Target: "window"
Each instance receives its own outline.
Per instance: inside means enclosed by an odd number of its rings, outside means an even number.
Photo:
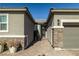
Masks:
[[[0,32],[4,32],[8,31],[8,15],[6,14],[0,14]]]

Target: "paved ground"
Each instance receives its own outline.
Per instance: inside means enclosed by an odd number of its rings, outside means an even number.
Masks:
[[[53,49],[50,45],[48,41],[45,39],[42,40],[37,42],[27,49],[23,51],[22,50],[13,54],[10,54],[9,51],[6,51],[2,53],[0,53],[1,56],[37,56],[41,55],[52,56],[71,56],[69,55],[73,56],[71,55],[75,56],[79,55],[79,51],[77,50],[53,50]]]

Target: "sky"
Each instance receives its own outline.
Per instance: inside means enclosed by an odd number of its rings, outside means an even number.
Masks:
[[[28,7],[29,10],[32,15],[32,17],[36,20],[47,20],[50,9],[51,8],[78,8],[79,10],[79,3],[0,3],[0,7],[6,7],[13,8],[17,8],[26,7],[24,6]]]

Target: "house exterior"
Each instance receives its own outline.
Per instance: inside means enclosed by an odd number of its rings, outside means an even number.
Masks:
[[[78,49],[79,47],[79,9],[52,9],[54,8],[50,9],[50,11],[47,21],[46,30],[47,28],[46,33],[46,37],[50,43],[53,48],[60,49]]]
[[[38,33],[38,38],[36,39],[41,40],[44,35],[45,30],[45,26],[46,20],[42,19],[43,20],[38,19],[40,20],[35,20],[35,26]],[[37,35],[36,36],[37,38]]]
[[[0,8],[0,40],[8,41],[11,40],[20,41],[23,49],[24,49],[28,46],[29,46],[32,41],[33,41],[34,37],[33,38],[34,33],[33,35],[34,27],[34,25],[35,23],[30,13],[27,8]]]

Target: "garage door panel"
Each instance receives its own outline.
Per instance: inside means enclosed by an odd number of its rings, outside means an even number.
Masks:
[[[78,26],[76,27],[65,27],[64,30],[64,46],[62,47],[67,48],[79,48],[79,27]]]

